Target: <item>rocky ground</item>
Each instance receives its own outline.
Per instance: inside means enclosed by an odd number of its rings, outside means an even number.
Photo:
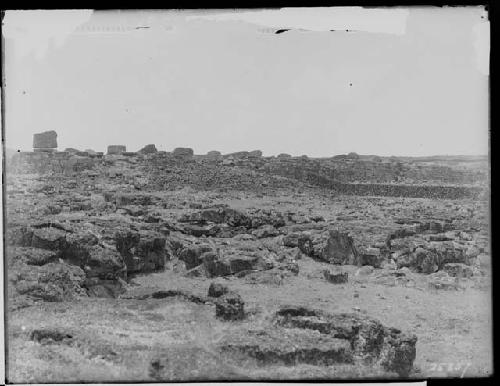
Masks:
[[[154,381],[219,379],[246,380],[250,379],[415,378],[451,376],[484,376],[492,373],[491,332],[491,282],[488,203],[480,198],[446,199],[340,195],[296,180],[233,167],[210,174],[210,166],[190,163],[166,170],[115,161],[103,167],[70,174],[8,174],[6,187],[6,259],[8,290],[8,380],[12,382]]]

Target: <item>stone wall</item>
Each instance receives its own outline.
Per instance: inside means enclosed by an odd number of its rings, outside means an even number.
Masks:
[[[476,198],[483,194],[483,189],[478,187],[456,186],[411,185],[393,184],[361,184],[335,183],[330,187],[335,191],[342,194],[364,196],[386,196],[397,197],[447,199]]]
[[[462,169],[439,165],[417,165],[409,163],[392,161],[374,161],[347,159],[343,160],[325,159],[313,159],[305,157],[298,157],[282,158],[268,157],[260,159],[259,163],[254,163],[264,170],[270,173],[311,182],[324,179],[350,183],[389,184],[397,183],[407,185],[415,184],[442,185],[472,185],[487,181],[487,170]],[[247,162],[239,162],[245,166]]]

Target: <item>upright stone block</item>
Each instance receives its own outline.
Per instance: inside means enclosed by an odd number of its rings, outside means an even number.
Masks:
[[[41,133],[37,133],[33,135],[33,147],[35,150],[40,149],[46,149],[50,151],[57,148],[57,133],[53,130],[47,131]]]

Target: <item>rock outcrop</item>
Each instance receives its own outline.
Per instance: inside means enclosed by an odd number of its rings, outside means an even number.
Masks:
[[[42,258],[49,262],[60,258],[69,268],[83,273],[83,283],[77,282],[82,286],[93,296],[113,297],[123,291],[124,280],[127,276],[127,268],[121,255],[116,251],[101,243],[97,236],[91,232],[66,226],[58,223],[39,223],[10,229],[9,244],[32,249],[29,255],[38,254],[37,259],[39,263]],[[46,250],[50,257],[46,257],[37,250]],[[53,262],[40,266],[44,269]],[[25,254],[27,249],[17,249]],[[27,260],[34,260],[30,255]]]
[[[404,333],[398,329],[384,326],[377,320],[355,314],[329,314],[319,310],[300,307],[282,307],[275,315],[275,324],[285,328],[295,328],[316,331],[323,335],[338,339],[344,339],[348,341],[351,354],[355,359],[380,365],[388,371],[394,372],[402,376],[407,376],[412,369],[416,354],[416,347],[417,337],[412,334]]]
[[[165,249],[166,239],[160,234],[155,233],[151,231],[126,231],[117,233],[116,238],[116,247],[123,258],[127,268],[127,273],[144,273],[162,270],[165,266],[168,256]]]

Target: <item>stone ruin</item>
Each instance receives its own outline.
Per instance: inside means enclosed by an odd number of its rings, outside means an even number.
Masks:
[[[222,155],[220,151],[219,151],[214,150],[207,152],[206,157],[213,159],[217,159],[222,157]]]
[[[154,144],[149,144],[140,149],[139,152],[141,154],[153,154],[159,152]]]
[[[385,158],[370,156],[361,156],[353,152],[328,158],[310,158],[306,156],[293,157],[289,154],[282,153],[276,156],[264,157],[260,150],[235,152],[223,155],[218,151],[210,151],[205,155],[195,156],[192,148],[177,147],[170,153],[158,150],[154,144],[148,144],[136,152],[128,152],[125,145],[108,145],[107,154],[111,156],[120,155],[127,159],[122,166],[126,167],[129,163],[153,162],[170,162],[169,159],[180,161],[193,161],[201,165],[207,161],[215,168],[225,167],[225,172],[231,171],[228,167],[246,168],[267,174],[296,179],[306,183],[327,188],[340,194],[355,195],[407,197],[430,197],[453,198],[476,196],[480,193],[481,187],[463,185],[473,183],[485,178],[476,170],[458,169],[440,165],[414,165],[410,162],[393,162],[395,157]],[[66,148],[64,152],[57,152],[57,134],[54,130],[35,134],[33,139],[34,152],[18,152],[9,159],[9,169],[14,172],[29,173],[63,172],[70,173],[90,169],[107,161],[103,153],[90,150],[81,151],[75,148]],[[415,184],[414,181],[424,181],[426,184]],[[148,155],[147,162],[143,155]]]
[[[192,148],[185,148],[179,147],[174,149],[173,153],[172,153],[174,157],[179,158],[192,158],[194,154],[194,152]]]
[[[109,145],[107,149],[107,154],[110,155],[118,155],[123,153],[126,152],[126,146],[122,145]]]
[[[47,131],[41,133],[37,133],[33,135],[33,148],[35,152],[51,152],[56,151],[57,147],[57,133],[53,130]]]

